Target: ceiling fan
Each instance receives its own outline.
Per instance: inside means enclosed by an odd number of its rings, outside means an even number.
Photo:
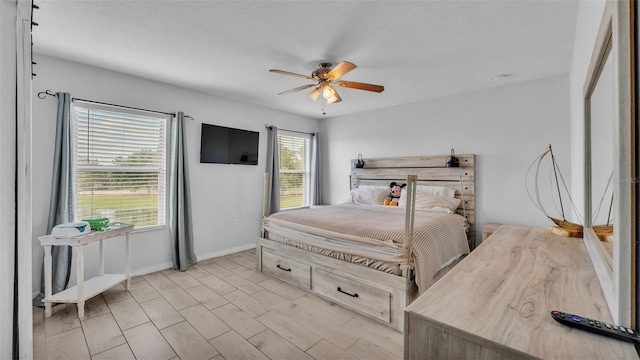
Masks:
[[[342,76],[356,68],[357,66],[351,62],[343,61],[332,68],[332,63],[320,63],[317,69],[312,72],[311,76],[304,75],[276,69],[271,69],[270,72],[293,76],[303,78],[314,82],[313,84],[305,85],[286,91],[280,93],[277,95],[285,95],[314,87],[309,95],[315,102],[320,94],[325,98],[328,104],[340,102],[342,100],[335,88],[335,85],[350,88],[375,92],[379,93],[384,91],[384,86],[364,83],[338,80]]]

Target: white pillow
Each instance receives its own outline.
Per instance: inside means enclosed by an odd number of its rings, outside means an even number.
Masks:
[[[384,187],[364,186],[360,186],[362,187],[351,190],[351,201],[355,203],[373,205],[382,205],[385,198],[389,196],[390,192],[388,188]]]
[[[450,197],[451,198],[455,198],[455,189],[447,187],[441,186],[417,185],[416,188],[416,195],[421,193],[442,196]],[[404,188],[401,194],[398,205],[401,207],[406,207],[406,188]]]
[[[448,187],[442,186],[417,185],[416,192],[422,193],[426,193],[434,195],[439,195],[451,197],[455,197],[456,190]]]
[[[358,185],[357,189],[373,189],[371,188],[380,189],[385,189],[391,191],[388,189],[390,188],[386,186],[372,185]]]
[[[425,193],[417,193],[416,195],[415,206],[416,210],[426,210],[444,212],[453,214],[460,204],[461,200],[459,199],[446,196],[438,195],[433,195]]]

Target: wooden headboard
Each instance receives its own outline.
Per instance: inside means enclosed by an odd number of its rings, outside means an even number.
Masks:
[[[469,226],[468,239],[471,250],[475,247],[475,175],[474,154],[456,154],[461,166],[457,168],[444,167],[451,155],[442,155],[405,157],[375,158],[364,158],[364,168],[355,168],[355,159],[351,159],[350,189],[356,188],[360,185],[368,185],[389,186],[390,182],[406,183],[407,175],[412,174],[418,176],[418,185],[430,185],[451,187],[456,190],[456,197],[463,199],[456,212],[466,217]]]

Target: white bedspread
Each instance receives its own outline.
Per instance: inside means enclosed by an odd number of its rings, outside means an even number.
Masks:
[[[315,246],[326,247],[333,246],[346,253],[380,259],[384,258],[389,261],[406,262],[406,252],[403,245],[404,241],[405,208],[344,203],[330,206],[284,211],[272,215],[265,219],[264,226],[267,231],[281,232],[287,228],[312,234],[306,241],[315,241]],[[435,273],[464,254],[470,253],[466,237],[464,217],[454,214],[416,210],[412,249],[417,285],[421,293],[431,286]],[[317,244],[318,239],[325,239],[324,244]],[[343,245],[337,246],[335,240],[340,240]]]

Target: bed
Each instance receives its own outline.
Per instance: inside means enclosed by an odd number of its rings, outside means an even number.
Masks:
[[[364,159],[365,166],[359,169],[352,165],[350,180],[351,193],[348,201],[341,204],[283,211],[264,217],[262,234],[257,241],[257,270],[305,289],[390,326],[403,332],[404,308],[474,247],[475,240],[474,191],[474,155],[458,155],[460,168],[443,167],[450,155],[412,157]],[[381,197],[392,181],[406,184],[398,207],[381,205]]]

